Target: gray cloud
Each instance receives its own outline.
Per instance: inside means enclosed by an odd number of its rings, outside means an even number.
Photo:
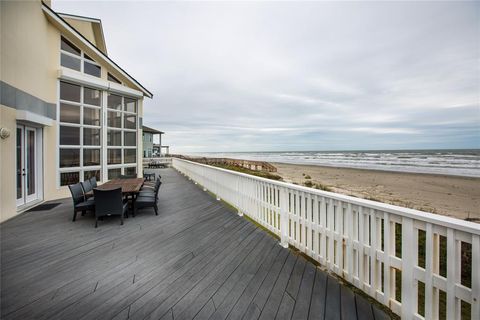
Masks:
[[[138,79],[155,94],[154,100],[145,102],[145,123],[166,132],[165,139],[174,152],[211,151],[310,150],[424,148],[480,148],[480,64],[480,6],[478,2],[238,2],[231,3],[187,2],[57,2],[53,3],[56,10],[82,15],[100,17],[103,22],[110,56]]]

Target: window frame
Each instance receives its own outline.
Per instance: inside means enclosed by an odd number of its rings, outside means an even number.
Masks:
[[[83,73],[83,74],[94,77],[98,78],[102,78],[102,66],[87,55],[85,53],[84,51],[79,48],[71,41],[62,35],[61,37],[60,35],[60,66],[68,69]],[[79,60],[80,62],[80,70],[73,69],[62,65],[61,60],[62,62],[62,56],[63,54]],[[92,64],[99,67],[100,68],[100,72],[99,76],[94,75],[87,73],[85,73],[85,62]],[[64,38],[69,44],[69,45],[73,46],[80,51],[80,55],[77,55],[69,52],[62,49],[61,45]],[[87,59],[85,55],[88,57]]]
[[[62,122],[59,116],[57,121],[58,127],[58,135],[57,139],[58,147],[58,152],[57,159],[58,163],[57,168],[59,173],[58,182],[58,186],[62,188],[61,179],[61,173],[79,173],[79,181],[83,181],[85,171],[90,171],[99,170],[102,172],[102,141],[103,137],[102,132],[102,121],[103,115],[102,111],[104,91],[87,86],[74,83],[69,81],[59,80],[58,109],[60,115],[62,103],[79,107],[80,111],[80,123],[74,123]],[[60,149],[74,149],[79,150],[80,157],[79,161],[80,165],[77,167],[61,167],[60,154]],[[79,145],[61,145],[60,128],[61,126],[78,128],[80,129],[79,136]],[[60,99],[60,92],[61,82],[63,82],[80,87],[80,102],[78,102]],[[100,165],[86,166],[84,165],[84,149],[95,149],[100,150]],[[99,145],[84,145],[84,128],[91,129],[98,129],[100,132],[100,140]],[[84,124],[84,109],[85,107],[99,110],[100,120],[98,126],[86,124]],[[100,106],[91,105],[91,104],[84,103],[84,89],[85,87],[89,89],[98,90],[100,93]],[[101,173],[100,173],[101,181],[104,181]]]

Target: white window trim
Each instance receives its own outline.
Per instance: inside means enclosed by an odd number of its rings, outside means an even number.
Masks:
[[[85,171],[89,171],[100,170],[100,181],[104,181],[101,168],[102,166],[102,125],[98,126],[83,124],[84,120],[84,107],[97,109],[100,110],[102,109],[104,91],[100,91],[100,106],[97,106],[84,103],[84,88],[85,86],[73,83],[71,83],[80,87],[80,102],[78,102],[60,99],[60,89],[61,85],[59,80],[58,85],[59,91],[58,98],[58,117],[57,121],[58,133],[57,146],[58,150],[57,159],[58,177],[57,182],[59,187],[65,187],[61,185],[61,173],[72,173],[79,172],[79,181],[84,181],[84,177]],[[60,145],[60,126],[80,128],[79,139],[79,145]],[[80,166],[76,167],[60,167],[60,149],[76,149],[80,150],[79,157]],[[60,117],[61,108],[60,106],[62,103],[74,105],[80,108],[80,123],[61,122]],[[84,145],[83,128],[97,129],[100,130],[100,145]],[[91,149],[100,150],[100,165],[86,166],[83,165],[84,159],[84,149]],[[100,123],[102,120],[102,114],[100,111]]]
[[[72,172],[79,172],[79,181],[84,181],[84,171],[100,170],[100,181],[108,181],[108,170],[120,168],[121,174],[125,174],[125,168],[136,168],[138,174],[139,127],[139,104],[138,99],[144,96],[131,94],[133,89],[127,88],[121,92],[110,90],[110,82],[102,80],[96,77],[81,73],[77,71],[62,67],[59,73],[59,77],[57,93],[57,128],[59,133],[61,126],[67,126],[100,129],[101,134],[100,139],[101,139],[100,146],[83,145],[83,134],[80,135],[80,145],[60,145],[60,135],[58,135],[56,160],[57,166],[57,188],[66,187],[60,185],[60,181],[61,173]],[[83,149],[100,149],[100,165],[75,167],[60,168],[60,147],[80,149],[80,162],[83,166]],[[74,123],[60,122],[60,103],[72,104],[81,107],[79,124]],[[80,102],[76,102],[60,99],[60,81],[68,82],[81,87]],[[101,106],[97,106],[83,103],[84,99],[83,87],[100,90],[101,92]],[[84,113],[83,111],[85,107],[92,108],[100,110],[100,126],[83,124],[84,118]],[[121,146],[107,146],[107,134],[108,130],[114,130],[121,131]],[[110,93],[122,96],[122,107],[120,110],[107,108],[107,101],[109,92]],[[109,111],[121,112],[121,128],[109,127],[107,115]],[[108,165],[108,148],[117,149],[121,149],[121,164],[114,164]],[[137,149],[137,155],[135,163],[124,163],[124,149]],[[136,132],[136,146],[124,146],[124,132]],[[124,115],[136,115],[136,129],[124,128]],[[136,100],[136,112],[132,112],[124,111],[124,97]],[[119,86],[118,84],[113,83],[111,84]]]
[[[80,51],[80,55],[77,55],[61,49],[61,44],[60,47],[60,55],[64,54],[66,55],[77,59],[80,60],[80,71],[82,74],[86,74],[97,78],[101,78],[102,76],[102,69],[101,65],[92,59],[89,59],[85,57],[85,52],[73,44],[70,40],[63,36],[61,36],[60,39],[60,43],[62,43],[62,38],[65,38],[68,42],[69,40],[70,44]],[[100,73],[98,77],[97,76],[86,73],[85,72],[84,68],[85,62],[86,62],[99,67],[100,69]],[[61,59],[60,61],[60,65],[65,68],[69,69],[71,68],[66,67],[61,65]],[[77,71],[78,70],[72,69],[71,70]]]
[[[143,98],[142,92],[107,80],[86,74],[75,70],[60,66],[58,73],[58,78],[62,80],[79,84],[91,87],[97,89],[105,90],[109,92],[114,94],[126,96],[137,100]]]

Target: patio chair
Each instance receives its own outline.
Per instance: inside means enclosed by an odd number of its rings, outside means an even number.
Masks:
[[[96,188],[97,186],[97,181],[95,176],[94,176],[90,178],[90,182],[92,186],[92,188]]]
[[[153,207],[155,211],[155,214],[158,215],[158,208],[157,204],[158,196],[159,189],[161,185],[161,182],[159,182],[158,186],[153,194],[145,196],[145,195],[140,196],[142,195],[137,196],[137,197],[133,203],[133,211],[132,216],[135,217],[135,216],[138,211],[138,209],[150,207]]]
[[[157,179],[154,186],[152,187],[148,187],[146,186],[141,188],[140,193],[139,191],[138,196],[143,197],[141,196],[152,197],[157,197],[158,200],[158,190],[160,187],[161,183],[160,179]]]
[[[86,180],[82,182],[81,183],[81,184],[83,191],[85,195],[85,198],[88,199],[92,197],[94,196],[91,194],[86,194],[94,189],[93,188],[93,187],[90,181],[91,180]]]
[[[95,224],[95,228],[97,228],[99,218],[102,218],[106,216],[112,216],[119,215],[121,219],[121,226],[124,222],[124,217],[127,213],[128,207],[128,202],[124,201],[122,196],[122,192],[121,188],[117,188],[109,190],[100,190],[96,188],[93,189],[96,203],[95,210],[96,221]]]
[[[74,212],[72,221],[75,221],[76,219],[77,212],[80,211],[82,212],[82,217],[86,212],[87,211],[94,211],[95,209],[95,203],[93,199],[92,198],[87,200],[86,200],[83,188],[80,183],[75,184],[71,185],[68,186],[71,193],[74,207]]]
[[[161,179],[161,175],[158,175],[156,180],[152,181],[146,181],[144,182],[144,186],[142,188],[146,187],[150,188],[154,188],[155,184],[156,186],[156,181]]]

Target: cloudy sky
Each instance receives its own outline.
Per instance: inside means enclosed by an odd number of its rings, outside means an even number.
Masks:
[[[103,23],[109,55],[155,94],[153,100],[145,99],[144,124],[166,131],[164,143],[169,144],[173,152],[321,150],[431,148],[480,148],[480,2],[224,2],[136,2],[54,1],[53,6],[56,11],[100,18]]]

